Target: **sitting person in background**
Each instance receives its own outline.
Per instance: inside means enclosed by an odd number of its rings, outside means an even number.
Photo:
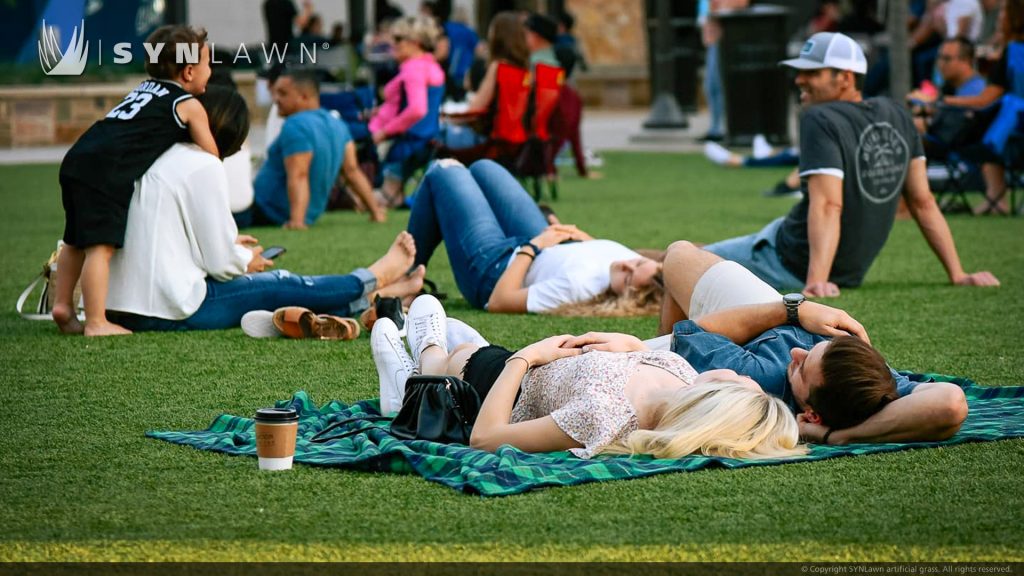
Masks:
[[[273,95],[280,115],[285,119],[280,132],[269,148],[268,155],[254,182],[254,203],[247,209],[234,215],[240,228],[264,225],[275,225],[294,230],[302,230],[313,224],[326,209],[331,190],[340,173],[346,182],[368,207],[373,221],[384,222],[385,214],[375,201],[370,184],[359,167],[356,147],[344,122],[329,112],[320,108],[319,84],[315,70],[287,68],[273,82]]]
[[[516,351],[469,342],[455,346],[449,353],[447,318],[442,305],[429,294],[413,301],[407,320],[410,357],[390,319],[379,320],[372,329],[371,344],[380,379],[382,413],[399,409],[407,377],[417,368],[420,374],[463,376],[483,401],[478,413],[465,415],[473,424],[470,446],[496,453],[505,444],[527,452],[569,451],[584,459],[600,454],[651,454],[658,458],[679,458],[690,454],[753,459],[782,458],[807,453],[798,443],[797,423],[781,401],[762,392],[755,382],[726,369],[698,374],[682,357],[666,351],[588,352],[572,346],[573,336],[554,336]]]
[[[431,156],[430,141],[438,135],[440,107],[444,91],[445,75],[431,52],[441,32],[432,18],[422,17],[402,18],[391,25],[391,31],[394,44],[393,54],[399,65],[399,73],[384,86],[384,101],[368,124],[374,143],[380,144],[386,141],[390,144],[382,164],[384,201],[393,208],[404,204],[403,184],[413,171],[426,163]]]
[[[554,42],[554,50],[561,67],[565,70],[566,78],[571,78],[577,65],[581,71],[587,72],[589,68],[578,41],[573,32],[575,17],[569,11],[563,11],[560,15],[558,21],[558,32]]]
[[[301,306],[316,312],[351,317],[369,306],[368,296],[375,291],[383,295],[404,297],[417,293],[422,287],[424,269],[406,275],[414,258],[415,245],[410,235],[401,232],[384,257],[372,265],[346,275],[302,276],[284,271],[265,272],[272,262],[262,257],[263,250],[250,235],[239,235],[228,207],[229,188],[222,161],[191,144],[176,144],[163,154],[137,182],[128,213],[124,248],[112,260],[108,307],[111,318],[134,331],[172,331],[238,328],[242,315],[255,310],[273,310],[286,306]],[[200,99],[207,111],[211,130],[221,155],[230,155],[238,151],[248,132],[248,111],[244,100],[236,91],[212,85]]]
[[[1024,106],[1024,3],[1019,0],[1006,0],[1003,5],[999,18],[1003,43],[1001,57],[992,67],[989,77],[989,83],[980,94],[973,96],[948,97],[944,101],[950,105],[985,109],[1008,95],[1020,100],[1018,106]],[[984,213],[1007,214],[1010,208],[1005,198],[1008,189],[1006,181],[1003,160],[991,152],[983,155],[982,171],[986,182],[986,202],[978,211]],[[1017,131],[1024,130],[1018,121]]]
[[[915,114],[914,124],[923,135],[927,130],[928,122],[934,114],[934,103],[950,97],[976,96],[984,91],[986,84],[985,79],[975,70],[975,45],[963,36],[944,41],[940,48],[937,61],[937,68],[943,82],[939,91],[926,87],[913,91],[906,96]]]
[[[531,13],[524,22],[526,45],[530,52],[529,61],[531,72],[538,63],[561,68],[561,63],[557,57],[554,48],[554,44],[557,38],[558,26],[551,18],[537,13]]]
[[[661,304],[660,265],[616,242],[595,239],[572,225],[549,225],[534,201],[510,173],[492,160],[480,160],[469,169],[452,159],[436,161],[426,173],[415,195],[408,227],[417,244],[416,264],[427,264],[438,246],[444,242],[459,290],[473,307],[497,313],[548,313],[566,315],[629,316],[656,314]]]
[[[489,134],[503,133],[502,127],[494,124],[504,122],[506,115],[511,121],[516,119],[516,113],[504,115],[497,108],[503,89],[508,89],[501,85],[505,75],[501,73],[502,68],[525,71],[528,64],[529,53],[525,41],[525,33],[519,16],[513,12],[499,12],[492,20],[488,30],[487,43],[489,58],[485,73],[475,89],[465,114],[448,118],[444,146],[454,150],[465,150],[484,143]],[[478,153],[455,153],[463,162],[470,162],[486,155],[481,147]],[[525,112],[525,97],[518,118],[518,132],[522,132],[522,140],[525,140],[525,131],[522,127],[522,116]],[[506,107],[513,103],[505,102]]]
[[[310,15],[305,24],[301,29],[300,35],[295,38],[296,42],[306,46],[312,51],[314,46],[319,49],[326,45],[330,46],[330,41],[324,34],[324,29],[323,20],[320,14],[314,13]]]

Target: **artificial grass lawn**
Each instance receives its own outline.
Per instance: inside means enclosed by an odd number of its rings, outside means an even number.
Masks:
[[[416,477],[297,467],[288,473],[258,473],[255,460],[202,452],[144,438],[146,429],[203,429],[220,411],[244,415],[304,388],[318,402],[376,397],[376,377],[366,336],[349,343],[249,339],[238,330],[205,333],[147,334],[96,340],[59,336],[52,324],[23,321],[11,311],[14,300],[52,250],[63,224],[55,166],[0,167],[0,226],[6,274],[0,281],[0,335],[4,357],[0,380],[6,411],[0,422],[0,560],[562,560],[902,560],[1024,560],[1024,441],[1018,440],[733,471],[715,470],[552,489],[493,500],[464,495]],[[864,286],[833,301],[866,324],[874,342],[897,368],[965,375],[984,385],[1024,385],[1024,219],[955,217],[949,219],[967,269],[991,269],[1004,283],[1000,289],[953,288],[912,222],[899,222]],[[608,154],[604,180],[563,179],[557,213],[594,234],[638,247],[662,247],[674,239],[709,241],[753,231],[787,210],[792,201],[759,196],[783,171],[724,171],[695,156]],[[405,223],[408,213],[393,213],[387,225],[370,226],[362,215],[332,212],[307,232],[256,230],[264,245],[281,243],[290,249],[278,266],[302,273],[342,273],[375,260]],[[649,337],[656,327],[654,318],[597,320],[488,315],[470,309],[458,295],[445,256],[437,254],[428,274],[453,296],[447,308],[494,341],[516,347],[554,333],[614,329]]]

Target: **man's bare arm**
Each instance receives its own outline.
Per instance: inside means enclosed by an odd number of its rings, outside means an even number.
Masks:
[[[917,386],[911,394],[897,399],[859,425],[847,429],[835,430],[829,435],[829,444],[942,441],[952,437],[960,428],[969,413],[966,398],[960,386],[949,383],[925,383]],[[801,437],[812,442],[821,442],[827,427],[800,421]]]
[[[809,247],[809,259],[804,294],[811,297],[834,296],[839,295],[839,288],[828,282],[841,236],[841,217],[843,205],[843,180],[837,176],[825,174],[813,174],[808,179],[808,195],[809,201],[807,227]]]
[[[284,224],[284,228],[295,229],[306,229],[305,218],[310,201],[309,170],[312,159],[312,152],[301,152],[286,157],[284,163],[287,176],[287,191],[290,208],[290,220]]]
[[[944,267],[951,283],[959,285],[998,286],[999,282],[991,273],[986,271],[968,274],[964,271],[948,224],[937,204],[928,184],[925,158],[917,158],[912,161],[909,168],[904,192],[910,212],[929,245]]]

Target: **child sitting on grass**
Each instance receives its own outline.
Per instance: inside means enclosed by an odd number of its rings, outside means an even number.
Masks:
[[[147,43],[160,51],[154,61],[147,55],[145,67],[151,78],[141,83],[101,120],[97,122],[76,142],[63,159],[59,175],[66,220],[63,240],[65,244],[59,255],[53,318],[63,333],[83,333],[87,336],[127,334],[131,331],[107,320],[105,310],[110,260],[115,250],[123,245],[128,211],[135,183],[163,153],[175,143],[190,140],[217,157],[218,152],[205,109],[193,96],[204,93],[211,74],[210,51],[205,30],[180,25],[160,27],[147,38]],[[72,295],[81,276],[86,319],[85,327],[78,320]]]

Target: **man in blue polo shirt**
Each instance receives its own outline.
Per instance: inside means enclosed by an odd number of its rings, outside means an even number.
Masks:
[[[374,201],[371,186],[359,167],[354,143],[344,122],[326,110],[320,108],[318,83],[315,71],[303,69],[287,69],[273,82],[273,94],[279,113],[285,120],[280,132],[269,148],[267,158],[254,180],[254,204],[247,210],[234,216],[240,228],[255,225],[277,225],[289,229],[302,230],[313,224],[326,209],[331,190],[340,172],[346,182],[368,205],[374,220],[383,221],[383,213]]]

